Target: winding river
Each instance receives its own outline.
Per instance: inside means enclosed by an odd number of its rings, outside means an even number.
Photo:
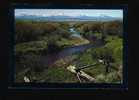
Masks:
[[[38,59],[39,62],[46,65],[50,66],[54,64],[54,62],[55,62],[60,59],[65,59],[67,57],[73,56],[72,55],[80,52],[84,52],[86,50],[90,48],[95,48],[103,45],[99,40],[98,42],[94,44],[90,43],[76,46],[68,47],[57,53],[49,54],[46,56],[47,55],[42,56],[39,58]],[[82,37],[79,33],[80,32],[75,31],[74,28],[70,28],[70,32],[74,34],[71,34],[72,36],[79,37],[79,38]],[[30,59],[32,59],[31,57]]]

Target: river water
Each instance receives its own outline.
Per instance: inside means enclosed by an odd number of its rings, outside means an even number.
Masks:
[[[68,30],[72,33],[71,36],[73,37],[82,38],[82,37],[79,32],[75,30],[76,29],[72,27]]]

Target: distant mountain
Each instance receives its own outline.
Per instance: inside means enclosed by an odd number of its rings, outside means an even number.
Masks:
[[[74,17],[70,16],[42,16],[28,15],[22,15],[20,16],[16,16],[16,19],[33,20],[42,21],[106,21],[119,20],[123,20],[121,18],[108,16],[92,16],[94,17],[90,16],[84,16],[86,15],[82,16],[78,16]]]

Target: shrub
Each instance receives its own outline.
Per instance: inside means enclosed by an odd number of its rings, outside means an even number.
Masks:
[[[24,42],[32,41],[40,39],[40,37],[47,36],[53,35],[51,34],[53,33],[57,34],[58,33],[62,35],[63,33],[65,37],[66,33],[67,32],[60,30],[59,29],[59,24],[54,23],[50,23],[49,21],[49,23],[45,22],[33,22],[33,23],[30,21],[23,21],[17,20],[16,23],[16,41],[17,43]]]
[[[48,48],[47,46],[47,42],[45,41],[32,41],[34,42],[21,43],[16,45],[15,48],[16,57],[20,57],[22,55],[33,54],[31,53],[36,54],[40,54],[38,55],[46,53]]]
[[[117,72],[112,72],[106,75],[102,74],[96,76],[96,83],[117,83],[118,82],[119,84],[120,80],[118,77],[118,76]]]
[[[16,24],[16,41],[17,43],[21,42],[25,42],[33,40],[36,40],[37,38],[37,36],[34,32],[34,27],[32,23],[31,22],[17,21]]]
[[[121,37],[123,33],[123,23],[120,21],[113,21],[111,22],[106,22],[104,25],[105,30],[106,34],[112,35],[116,35]]]
[[[82,27],[82,31],[85,32],[94,32],[92,33],[97,32],[101,32],[102,30],[102,24],[98,22],[93,22],[95,23],[91,22],[93,23],[87,23],[81,26]]]
[[[54,67],[48,68],[48,69],[43,72],[45,73],[42,73],[42,75],[41,79],[45,81],[46,82],[50,82],[51,84],[51,82],[55,83],[59,83],[64,82],[69,83],[70,81],[70,83],[74,82],[78,82],[78,81],[75,75],[72,73],[66,70],[68,69],[62,67],[62,66],[60,67]]]

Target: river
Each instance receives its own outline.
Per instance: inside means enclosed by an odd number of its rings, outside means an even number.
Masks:
[[[83,38],[82,37],[79,32],[75,30],[76,29],[72,27],[68,30],[73,34],[71,36],[79,38]]]
[[[86,50],[90,48],[94,48],[99,47],[103,45],[99,40],[97,43],[93,44],[92,42],[90,43],[76,46],[68,47],[64,49],[59,52],[58,52],[51,54],[45,55],[38,58],[38,60],[39,62],[48,66],[51,66],[52,65],[57,61],[61,59],[66,59],[64,58],[69,57],[75,54],[80,52],[84,52]],[[70,28],[70,32],[74,34],[71,34],[71,36],[79,37],[83,37],[79,34],[80,33],[76,31],[72,28]],[[28,58],[32,59],[34,58],[30,58],[28,55]]]

